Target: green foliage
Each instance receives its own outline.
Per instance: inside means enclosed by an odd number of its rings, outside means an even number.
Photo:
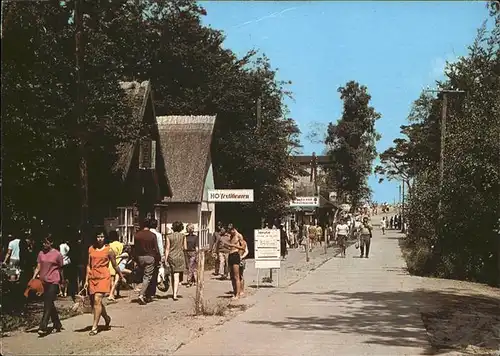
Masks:
[[[405,132],[405,151],[398,144],[389,152],[401,154],[405,164],[406,171],[415,181],[407,216],[411,227],[407,245],[411,251],[407,254],[408,264],[415,273],[478,281],[492,284],[497,283],[499,251],[498,246],[498,219],[500,213],[500,139],[500,26],[497,12],[494,27],[489,33],[484,26],[478,31],[478,35],[467,56],[446,67],[447,80],[438,84],[442,90],[455,89],[466,91],[464,95],[448,93],[447,126],[444,162],[444,181],[440,190],[438,165],[440,144],[439,112],[442,102],[441,98],[434,99],[423,95],[417,101],[409,119],[411,130]],[[438,213],[438,200],[441,200],[441,209]]]
[[[83,139],[89,163],[89,189],[91,209],[97,217],[116,199],[116,178],[109,172],[114,159],[116,143],[136,139],[137,128],[123,100],[123,93],[118,84],[119,80],[152,80],[157,115],[178,115],[217,114],[212,151],[216,185],[221,188],[253,188],[256,192],[254,204],[243,206],[242,216],[248,218],[248,214],[257,217],[281,215],[286,211],[289,193],[282,188],[295,169],[288,153],[299,146],[298,137],[299,131],[293,119],[289,119],[282,99],[289,94],[285,87],[289,83],[279,82],[266,56],[257,57],[254,50],[241,58],[221,46],[225,38],[221,32],[201,25],[201,17],[207,12],[192,0],[160,1],[142,1],[83,3],[85,57],[83,71],[84,114],[78,119],[74,111],[76,96],[74,19],[73,14],[74,2],[12,2],[5,5],[2,32],[5,53],[2,65],[2,109],[4,149],[5,157],[3,171],[5,220],[17,220],[22,225],[34,216],[53,221],[63,218],[69,221],[79,216],[79,198],[78,145]],[[261,129],[256,128],[255,102],[259,96],[262,102]]]
[[[335,181],[340,194],[344,199],[349,196],[354,207],[360,202],[370,197],[370,190],[367,184],[367,180],[372,170],[372,163],[377,154],[375,144],[381,138],[375,129],[375,122],[381,117],[369,103],[371,99],[366,87],[360,85],[354,81],[350,81],[345,86],[338,89],[340,96],[344,103],[342,118],[336,124],[330,123],[328,127],[328,134],[325,142],[329,148],[328,152],[336,166],[329,171],[331,181]]]

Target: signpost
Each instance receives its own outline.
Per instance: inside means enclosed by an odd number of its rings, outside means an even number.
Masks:
[[[208,189],[208,201],[213,203],[230,202],[254,202],[254,193],[253,189]]]
[[[257,289],[259,285],[259,273],[260,269],[270,269],[271,273],[273,269],[280,269],[281,256],[280,229],[255,229],[255,248],[254,252],[255,260],[255,267],[257,270]],[[278,287],[279,285],[279,273],[278,275]]]
[[[319,205],[319,196],[310,196],[306,197],[302,196],[300,196],[291,201],[290,202],[290,206],[293,207],[318,207]]]

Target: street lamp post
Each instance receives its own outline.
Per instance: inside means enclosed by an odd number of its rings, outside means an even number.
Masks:
[[[444,176],[444,168],[446,140],[446,132],[447,116],[448,94],[455,94],[466,93],[462,90],[424,90],[427,92],[431,92],[438,93],[442,94],[441,120],[440,129],[441,133],[440,152],[440,164],[439,168],[440,172],[440,177],[439,184],[441,190],[443,188]],[[441,198],[440,196],[438,208],[439,212],[441,212]]]

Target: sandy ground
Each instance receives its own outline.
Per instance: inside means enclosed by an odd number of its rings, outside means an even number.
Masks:
[[[176,301],[171,300],[171,290],[166,293],[158,292],[158,299],[145,306],[137,305],[135,293],[125,293],[126,296],[107,308],[112,319],[112,330],[103,330],[96,336],[88,336],[93,318],[89,313],[63,320],[64,331],[40,339],[36,333],[37,329],[21,330],[5,334],[2,341],[2,355],[62,354],[81,355],[139,354],[144,355],[170,354],[214,327],[223,323],[271,295],[276,291],[281,290],[303,278],[310,272],[338,253],[335,248],[330,248],[327,255],[318,247],[311,255],[310,263],[306,263],[304,250],[291,250],[287,259],[283,263],[278,275],[274,273],[274,284],[262,283],[262,278],[268,276],[268,272],[259,274],[260,288],[256,289],[257,275],[252,259],[248,261],[245,274],[247,282],[247,296],[239,301],[233,302],[230,298],[231,285],[229,281],[220,281],[209,272],[205,273],[205,288],[204,292],[208,313],[213,315],[194,316],[194,305],[195,287],[187,288],[182,286],[179,293],[183,297]],[[70,304],[66,300],[63,304]]]
[[[297,283],[311,274],[337,253],[332,247],[326,256],[319,247],[311,255],[311,261],[306,264],[304,250],[292,250],[279,273],[279,288],[276,272],[273,286],[261,283],[261,288],[256,290],[257,274],[252,261],[248,261],[246,274],[247,284],[247,297],[235,303],[229,299],[230,281],[220,281],[207,272],[205,276],[205,299],[209,315],[194,316],[194,300],[195,288],[181,287],[181,299],[175,303],[170,297],[171,293],[158,293],[159,298],[146,306],[140,306],[135,301],[135,294],[130,294],[108,307],[112,319],[112,329],[93,337],[88,336],[92,317],[88,314],[78,316],[62,321],[65,329],[62,333],[50,335],[39,339],[34,329],[9,333],[2,337],[2,355],[30,355],[53,354],[94,355],[125,354],[130,355],[140,354],[145,355],[171,354],[210,332],[215,332],[231,319],[245,315],[269,302],[276,293],[287,292]],[[379,307],[388,312],[404,314],[411,308],[421,315],[422,336],[417,337],[429,344],[427,355],[500,355],[500,290],[475,283],[419,277],[410,277],[414,287],[410,299],[408,293],[397,290],[391,291],[385,300],[378,300]],[[385,271],[388,277],[407,273],[404,268]],[[379,218],[374,216],[373,224],[378,225]],[[396,239],[403,235],[391,232]],[[332,269],[329,273],[335,278],[336,271]],[[259,275],[260,282],[268,273]],[[62,305],[69,305],[69,301],[61,301]],[[408,305],[409,298],[413,304]]]
[[[417,297],[420,302],[420,310],[423,322],[427,331],[430,343],[436,351],[459,350],[463,354],[500,355],[500,290],[480,284],[460,281],[425,278],[418,278],[421,287],[417,292]]]

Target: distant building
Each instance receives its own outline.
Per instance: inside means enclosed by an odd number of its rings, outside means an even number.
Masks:
[[[293,191],[295,198],[290,204],[293,211],[293,217],[295,221],[308,224],[312,224],[317,221],[322,224],[325,224],[333,218],[333,214],[336,208],[334,202],[330,201],[330,195],[334,200],[335,194],[333,187],[327,191],[321,191],[321,181],[324,176],[326,168],[332,165],[332,161],[330,156],[316,156],[313,152],[313,155],[299,155],[292,157],[299,166],[298,173],[294,176],[294,180],[289,182],[288,187]]]

